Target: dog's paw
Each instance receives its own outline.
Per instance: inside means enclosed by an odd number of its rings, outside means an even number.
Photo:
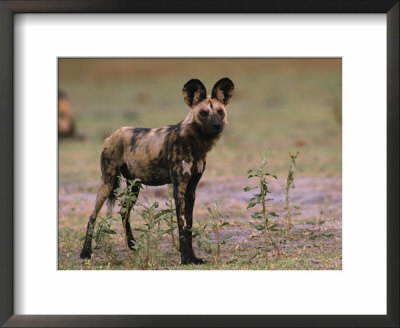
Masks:
[[[195,257],[184,257],[186,258],[182,258],[181,264],[184,265],[193,264],[197,265],[201,264],[205,264],[206,262],[205,260]]]
[[[132,251],[136,251],[138,247],[138,246],[135,240],[134,239],[130,239],[129,241],[128,239],[128,248]]]
[[[91,254],[93,253],[89,250],[85,249],[84,248],[80,254],[80,258],[83,259],[91,259]]]
[[[200,258],[195,257],[197,258],[193,259],[193,262],[192,263],[197,265],[202,264],[208,263],[206,261]]]

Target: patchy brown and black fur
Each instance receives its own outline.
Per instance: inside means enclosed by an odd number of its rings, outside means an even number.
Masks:
[[[212,90],[211,96],[207,96],[205,87],[200,80],[192,79],[185,84],[182,91],[185,102],[192,108],[186,118],[178,124],[155,129],[132,127],[122,127],[105,140],[101,156],[101,165],[102,177],[94,209],[89,220],[85,241],[80,258],[90,258],[92,252],[91,247],[93,231],[96,218],[104,202],[108,198],[108,211],[111,215],[114,191],[118,186],[118,176],[122,175],[128,179],[140,178],[144,185],[156,186],[172,183],[178,221],[181,264],[198,263],[204,262],[195,256],[192,246],[192,232],[193,210],[196,188],[205,168],[206,162],[206,156],[220,136],[227,121],[225,106],[230,102],[235,87],[229,78],[223,78],[216,83]],[[126,228],[126,233],[128,240],[128,246],[132,248],[135,244],[128,217]]]

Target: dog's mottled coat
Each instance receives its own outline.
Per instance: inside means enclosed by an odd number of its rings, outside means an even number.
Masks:
[[[97,215],[106,199],[109,198],[109,214],[112,208],[113,190],[119,186],[117,177],[121,174],[128,179],[139,178],[143,184],[153,186],[173,183],[174,197],[178,222],[181,259],[182,264],[203,262],[195,256],[192,246],[192,233],[190,229],[192,226],[196,187],[204,171],[206,164],[206,156],[220,136],[227,122],[226,107],[233,94],[234,86],[231,80],[227,78],[223,78],[216,83],[210,96],[206,96],[206,89],[200,80],[192,79],[186,83],[182,91],[185,102],[192,108],[186,118],[178,124],[156,129],[132,127],[122,127],[105,140],[101,156],[101,165],[102,177],[96,200],[95,207],[89,219],[85,241],[80,258],[91,258],[91,246],[94,226]],[[128,240],[128,246],[132,248],[135,242],[128,219],[126,226],[126,233]]]

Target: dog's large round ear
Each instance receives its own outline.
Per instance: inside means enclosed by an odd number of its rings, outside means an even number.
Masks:
[[[211,97],[216,99],[225,105],[227,105],[230,101],[233,95],[234,91],[234,85],[232,81],[228,78],[222,78],[215,84],[212,90],[212,94]]]
[[[182,92],[185,102],[192,108],[207,97],[206,93],[206,89],[202,82],[200,80],[196,79],[190,79],[184,86]]]

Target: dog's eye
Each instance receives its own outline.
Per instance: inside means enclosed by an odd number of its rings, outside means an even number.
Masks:
[[[200,113],[199,113],[202,117],[206,117],[208,115],[208,111],[204,110],[200,110]]]
[[[223,117],[225,115],[223,110],[221,109],[220,108],[217,112],[219,116]]]

